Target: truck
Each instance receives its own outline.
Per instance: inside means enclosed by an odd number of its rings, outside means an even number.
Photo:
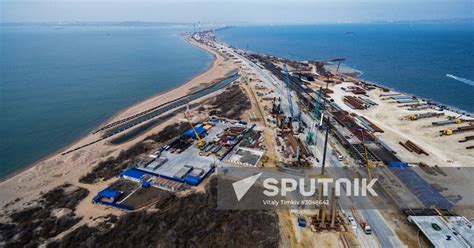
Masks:
[[[343,161],[344,158],[338,150],[335,149],[337,148],[333,148],[332,155],[336,157],[338,161]]]
[[[355,219],[356,219],[359,224],[359,225],[364,232],[365,234],[370,235],[372,232],[370,225],[368,224],[362,216],[362,215],[359,214],[359,211],[358,211],[353,208],[351,208],[351,210]]]
[[[298,226],[302,228],[306,227],[306,219],[302,216],[298,216],[297,218]]]
[[[365,234],[370,235],[372,233],[370,225],[369,225],[365,222],[360,222],[360,225],[363,230]]]

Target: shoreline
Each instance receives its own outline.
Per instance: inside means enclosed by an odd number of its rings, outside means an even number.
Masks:
[[[426,97],[422,97],[415,94],[411,93],[395,88],[387,86],[384,84],[379,82],[375,82],[369,79],[362,78],[364,72],[350,66],[341,64],[341,68],[348,70],[353,70],[350,72],[339,72],[339,74],[344,74],[345,76],[371,84],[375,85],[379,87],[383,87],[395,92],[406,95],[414,97],[423,101],[428,102],[437,106],[442,106],[444,110],[446,110],[469,117],[474,117],[474,112],[469,111],[455,106],[443,103]],[[332,73],[334,72],[334,68],[324,66]],[[355,78],[352,74],[356,74]]]
[[[339,70],[339,73],[358,80],[364,81],[368,83],[383,87],[399,93],[415,97],[418,99],[423,100],[429,102],[438,106],[443,106],[444,109],[460,114],[466,115],[468,117],[474,117],[474,110],[471,111],[460,108],[453,105],[444,103],[427,97],[423,97],[407,92],[403,90],[387,86],[380,82],[376,82],[369,79],[363,78],[364,72],[353,65],[349,65],[341,63],[341,66]],[[305,61],[305,58],[295,59],[291,59],[277,55],[273,54],[268,54],[258,51],[250,50],[251,53],[262,54],[262,55],[271,56],[282,59],[287,59],[297,61]],[[334,72],[337,65],[330,62],[325,65],[325,66],[329,71]],[[219,41],[229,47],[233,46],[221,40]],[[244,50],[244,48],[240,47],[234,47],[239,50]],[[345,69],[350,72],[340,72]],[[218,37],[218,35],[215,36]]]
[[[16,176],[33,168],[41,163],[46,161],[64,152],[74,148],[76,144],[80,144],[84,140],[92,136],[92,132],[105,125],[112,122],[125,117],[124,114],[136,107],[148,101],[151,101],[163,95],[168,94],[179,89],[189,84],[196,78],[212,70],[216,66],[217,58],[216,54],[210,50],[200,47],[198,43],[195,43],[183,34],[178,34],[184,42],[196,47],[196,48],[204,50],[204,52],[211,54],[212,58],[210,62],[206,68],[183,83],[175,87],[168,89],[164,91],[158,92],[148,97],[138,101],[130,105],[125,108],[121,109],[116,112],[110,117],[103,121],[99,123],[89,130],[87,130],[81,135],[79,137],[42,157],[31,162],[25,164],[5,175],[0,177],[0,184],[4,183],[8,181]]]
[[[160,96],[167,94],[180,88],[186,85],[192,81],[192,80],[209,71],[216,65],[217,58],[215,54],[210,51],[206,49],[201,49],[208,53],[212,55],[212,58],[208,66],[203,70],[197,74],[193,76],[182,84],[164,91],[158,92],[154,94],[149,97],[145,98],[134,103],[125,108],[119,110],[109,118],[103,122],[98,125],[90,131],[94,131],[101,127],[110,123],[117,120],[128,117],[126,114],[128,110],[129,111],[134,107],[143,103],[154,99]],[[185,42],[198,48],[201,48],[193,43],[184,35],[178,34]]]

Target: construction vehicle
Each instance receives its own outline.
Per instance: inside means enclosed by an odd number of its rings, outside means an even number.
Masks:
[[[372,233],[370,225],[369,225],[365,222],[359,222],[359,223],[365,234],[371,235],[370,234]]]
[[[186,109],[184,113],[184,117],[188,119],[189,117],[189,119],[192,118],[192,114],[189,108],[189,98],[186,98]]]
[[[463,121],[462,120],[461,118],[455,118],[451,119],[441,121],[433,122],[432,123],[433,126],[438,126],[454,124],[459,124]]]
[[[452,135],[453,134],[453,130],[451,129],[445,129],[441,132],[445,135]]]
[[[460,124],[462,121],[463,120],[459,117],[455,117],[457,118],[452,119],[453,123],[456,124]]]
[[[456,129],[445,129],[441,131],[443,135],[450,135],[464,132],[473,131],[474,129],[474,125],[469,125],[467,126],[459,127]]]
[[[198,133],[195,129],[193,124],[191,120],[191,116],[189,110],[189,101],[187,101],[186,104],[186,109],[185,114],[186,120],[187,120],[195,135],[198,142],[197,146],[199,147],[203,147],[205,144],[205,143],[201,138]]]
[[[356,219],[359,225],[364,232],[365,234],[370,235],[372,232],[370,225],[366,222],[364,218],[359,214],[358,210],[357,210],[352,207],[351,206],[351,210],[355,219]]]
[[[298,226],[302,228],[306,227],[306,219],[302,216],[301,215],[297,217]]]

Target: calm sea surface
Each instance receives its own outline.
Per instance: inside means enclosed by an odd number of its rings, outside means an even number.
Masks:
[[[208,67],[213,57],[203,51],[186,43],[178,36],[179,32],[192,30],[184,27],[126,27],[122,26],[78,27],[25,26],[9,27],[1,26],[0,34],[0,176],[5,175],[60,148],[85,134],[123,108],[162,91],[176,87]],[[351,24],[298,26],[252,26],[229,29],[217,32],[219,39],[238,47],[299,60],[342,57],[347,59],[346,64],[363,72],[362,78],[459,108],[474,112],[474,28],[472,24]]]
[[[223,30],[217,33],[218,37],[225,42],[236,47],[242,48],[297,60],[325,59],[338,57],[346,58],[346,64],[363,72],[362,78],[426,98],[472,112],[474,111],[474,23],[465,24],[351,24],[288,26],[249,26]]]
[[[212,56],[204,51],[186,43],[179,37],[178,32],[192,31],[192,28],[172,26],[138,27],[110,26],[94,27],[90,26],[64,27],[38,26],[1,26],[0,31],[0,176],[5,175],[66,145],[88,132],[118,111],[155,94],[178,86],[206,69],[212,60]]]

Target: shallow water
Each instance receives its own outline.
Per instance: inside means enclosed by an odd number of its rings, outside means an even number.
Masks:
[[[143,27],[121,26],[68,26],[61,28],[49,26],[1,26],[0,31],[0,104],[0,176],[5,175],[66,145],[85,134],[120,110],[155,94],[178,86],[206,69],[212,61],[212,56],[204,51],[185,42],[179,37],[178,32],[191,31],[192,27],[165,26]]]

